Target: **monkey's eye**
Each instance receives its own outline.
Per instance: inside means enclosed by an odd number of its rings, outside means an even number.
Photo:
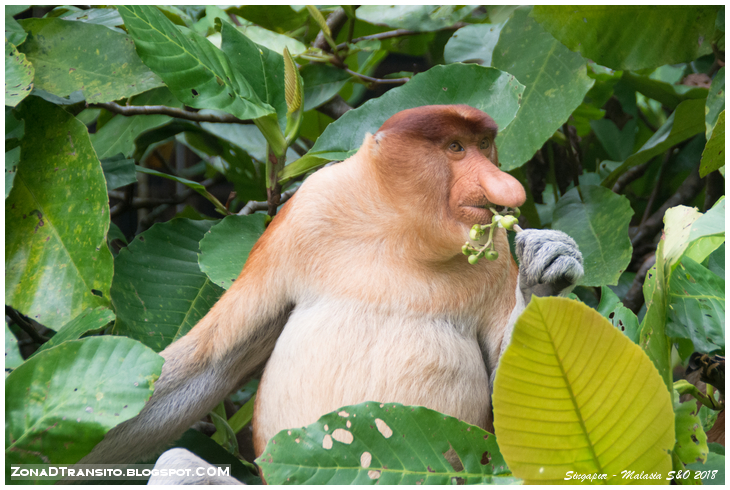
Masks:
[[[451,143],[449,147],[450,150],[456,152],[460,152],[464,151],[464,150],[463,146],[459,143],[455,141]]]
[[[480,149],[484,150],[489,148],[490,144],[489,140],[487,137],[480,142]]]

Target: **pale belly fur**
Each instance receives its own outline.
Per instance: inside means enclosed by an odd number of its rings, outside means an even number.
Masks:
[[[395,402],[410,405],[422,405],[448,414],[475,425],[485,426],[490,408],[488,373],[476,337],[476,322],[462,319],[458,322],[423,314],[403,315],[402,309],[397,316],[364,305],[343,301],[320,301],[310,306],[299,305],[292,313],[266,366],[258,394],[254,426],[257,439],[267,440],[281,430],[309,425],[321,416],[342,406],[356,404],[366,401]]]

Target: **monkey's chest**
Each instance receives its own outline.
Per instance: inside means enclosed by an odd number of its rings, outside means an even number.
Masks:
[[[313,423],[322,415],[343,406],[368,401],[395,402],[429,407],[478,425],[485,425],[490,406],[488,376],[475,334],[475,326],[468,320],[460,322],[403,312],[397,313],[372,310],[364,305],[330,302],[295,309],[278,341],[266,368],[259,390],[256,419],[257,429],[267,438],[284,429]]]

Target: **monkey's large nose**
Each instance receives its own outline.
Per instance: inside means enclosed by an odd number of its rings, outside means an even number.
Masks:
[[[505,172],[501,171],[494,165],[490,163],[482,167],[479,173],[479,182],[487,198],[492,204],[510,207],[518,207],[525,203],[526,197],[525,190],[518,180]]]

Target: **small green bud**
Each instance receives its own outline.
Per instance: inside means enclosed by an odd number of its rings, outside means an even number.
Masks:
[[[499,221],[502,217],[502,216],[498,214],[494,214],[492,218],[492,223],[495,223]]]
[[[469,235],[471,239],[476,241],[477,240],[482,236],[484,235],[484,232],[479,224],[475,224],[470,230],[470,231]]]
[[[470,255],[468,247],[468,244],[464,244],[466,245],[462,246],[462,253],[465,255]]]
[[[504,216],[500,221],[501,225],[506,229],[511,231],[513,227],[518,221],[516,217],[512,216]]]
[[[472,255],[468,257],[468,260],[469,264],[474,265],[478,263],[479,257],[478,255]]]
[[[521,213],[519,208],[514,208],[513,215],[515,218],[519,218],[519,217]]]
[[[491,250],[487,252],[486,253],[486,258],[491,261],[492,261],[497,259],[499,255],[497,251],[495,250]]]

